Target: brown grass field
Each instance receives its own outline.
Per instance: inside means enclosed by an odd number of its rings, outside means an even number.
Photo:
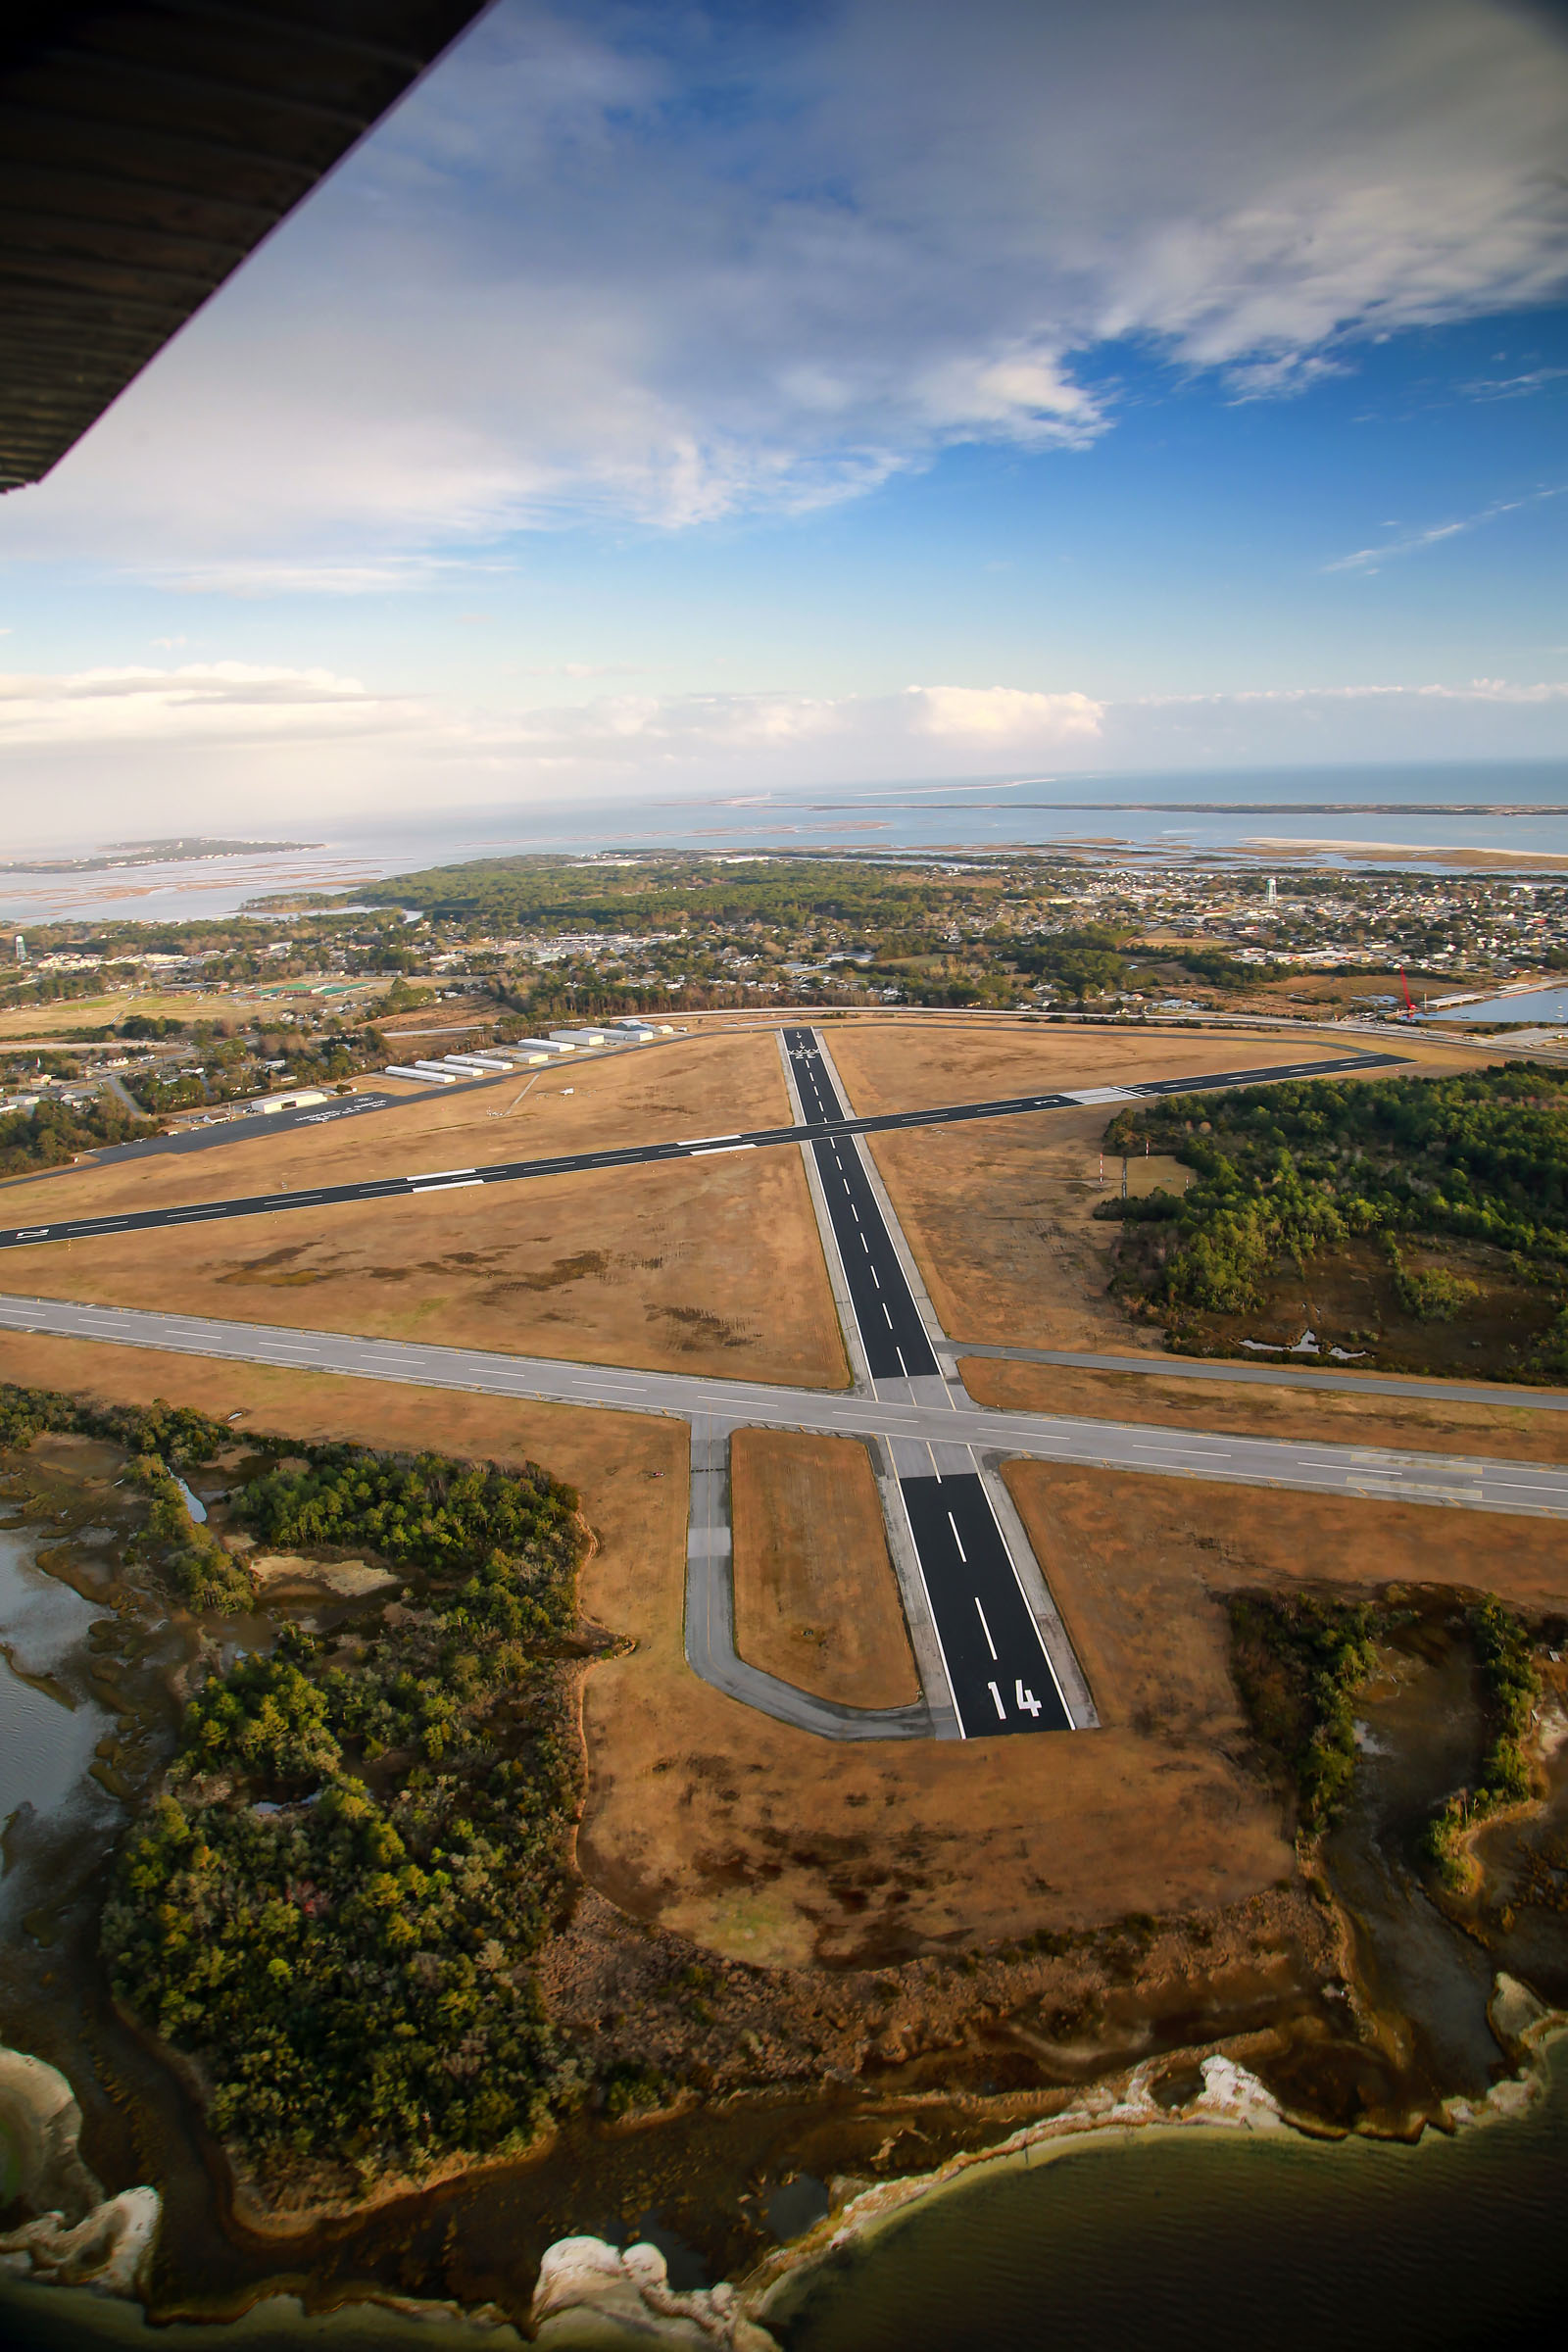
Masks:
[[[1238,1751],[1222,1604],[1227,1592],[1248,1587],[1434,1585],[1484,1590],[1531,1612],[1560,1610],[1568,1596],[1568,1566],[1557,1522],[1332,1497],[1270,1494],[1212,1485],[1200,1493],[1183,1481],[1014,1461],[1003,1471],[1071,1634],[1106,1727],[1177,1742],[1209,1739],[1232,1753]]]
[[[849,1705],[887,1707],[912,1702],[921,1694],[884,1533],[880,1501],[869,1455],[861,1442],[778,1431],[739,1430],[730,1445],[737,1648],[748,1661],[797,1686]]]
[[[1509,1401],[1504,1390],[1494,1402],[1404,1398],[1179,1379],[1162,1380],[1153,1374],[1103,1372],[970,1357],[959,1362],[964,1381],[976,1402],[1004,1409],[1145,1422],[1202,1431],[1552,1463],[1568,1459],[1568,1414]]]
[[[848,1386],[849,1373],[799,1153],[779,1151],[470,1189],[46,1246],[12,1266],[14,1280],[31,1294],[564,1358],[829,1388]],[[513,1077],[461,1102],[442,1102],[192,1155],[162,1156],[79,1171],[10,1190],[6,1213],[17,1222],[356,1180],[399,1169],[432,1169],[606,1145],[630,1137],[712,1132],[738,1117],[760,1125],[786,1112],[773,1041],[739,1037],[676,1051],[665,1064],[623,1058],[564,1080],[494,1121],[483,1108],[516,1102],[523,1081]]]
[[[849,1375],[799,1155],[782,1152],[431,1194],[418,1199],[335,1204],[281,1217],[108,1236],[31,1252],[12,1280],[30,1295],[187,1312],[221,1319],[480,1348],[511,1353],[828,1388],[848,1386]]]
[[[1115,1228],[1093,1221],[1093,1207],[1120,1178],[1119,1163],[1107,1163],[1102,1192],[1099,1176],[1100,1145],[1115,1104],[1026,1114],[998,1121],[874,1137],[870,1146],[944,1327],[954,1339],[1071,1348],[1159,1349],[1159,1332],[1134,1323],[1105,1293]],[[855,1109],[866,1114],[1054,1088],[1067,1089],[1328,1057],[1340,1049],[1330,1039],[1250,1031],[1091,1031],[1002,1023],[969,1029],[891,1022],[831,1025],[824,1031]],[[1494,1057],[1396,1038],[1387,1050],[1408,1054],[1414,1067],[1446,1071]],[[1158,1169],[1131,1166],[1132,1189],[1153,1182]]]
[[[776,1046],[771,1037],[742,1035],[710,1040],[679,1040],[605,1058],[513,1074],[473,1090],[421,1090],[387,1111],[214,1147],[197,1154],[157,1155],[100,1166],[93,1163],[7,1189],[8,1211],[17,1219],[116,1214],[183,1202],[317,1187],[511,1159],[544,1157],[778,1123],[789,1115]]]
[[[760,1716],[696,1680],[681,1651],[687,1448],[684,1429],[664,1420],[466,1396],[17,1335],[0,1337],[0,1377],[133,1400],[160,1395],[220,1415],[243,1407],[257,1426],[394,1446],[430,1446],[514,1463],[534,1457],[578,1486],[600,1543],[582,1580],[584,1613],[636,1644],[588,1671],[583,1697],[589,1784],[577,1850],[586,1881],[630,1912],[734,1957],[768,1963],[870,1961],[1120,1918],[1133,1911],[1182,1912],[1243,1899],[1293,1871],[1277,1802],[1248,1764],[1249,1740],[1226,1671],[1221,1596],[1230,1587],[1330,1577],[1349,1584],[1401,1578],[1487,1586],[1527,1606],[1562,1605],[1566,1582],[1557,1524],[1294,1494],[1262,1511],[1252,1492],[1018,1463],[1007,1479],[1084,1658],[1108,1729],[1077,1737],[851,1746],[824,1742]]]

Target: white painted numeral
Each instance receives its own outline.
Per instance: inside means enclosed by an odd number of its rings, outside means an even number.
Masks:
[[[1015,1701],[1020,1711],[1027,1711],[1033,1719],[1041,1713],[1041,1703],[1031,1690],[1026,1690],[1020,1679],[1015,1682]]]
[[[1000,1720],[1005,1721],[1005,1707],[1001,1693],[995,1681],[990,1681],[987,1686],[993,1697]]]

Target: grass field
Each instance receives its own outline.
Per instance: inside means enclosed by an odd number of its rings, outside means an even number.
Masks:
[[[1485,1586],[1529,1608],[1561,1607],[1568,1592],[1559,1526],[1359,1500],[1291,1496],[1289,1509],[1261,1506],[1257,1493],[1024,1463],[1005,1474],[1084,1661],[1107,1729],[1095,1735],[957,1743],[833,1745],[764,1718],[697,1681],[682,1654],[687,1446],[684,1429],[657,1418],[508,1402],[8,1334],[0,1339],[0,1377],[136,1400],[159,1395],[221,1415],[242,1407],[254,1426],[545,1464],[579,1487],[598,1542],[581,1583],[585,1613],[634,1645],[590,1669],[582,1698],[589,1781],[577,1854],[587,1882],[628,1911],[738,1958],[773,1963],[867,1961],[1120,1918],[1133,1911],[1185,1912],[1242,1899],[1290,1877],[1294,1863],[1274,1795],[1249,1766],[1249,1738],[1227,1672],[1222,1596],[1234,1587],[1330,1579],[1351,1586],[1395,1579]]]
[[[384,991],[380,983],[365,984],[344,995],[326,999],[312,998],[304,987],[261,983],[224,992],[168,991],[150,988],[0,1009],[0,1049],[10,1040],[65,1038],[74,1030],[111,1027],[132,1016],[193,1022],[274,1024],[282,1011],[350,1012]]]
[[[848,1386],[849,1374],[799,1156],[778,1152],[742,1161],[724,1158],[325,1206],[275,1217],[113,1235],[37,1250],[8,1271],[30,1295],[179,1311],[214,1317],[611,1364],[827,1388]]]
[[[731,1442],[731,1484],[737,1648],[752,1664],[826,1698],[861,1707],[889,1707],[916,1701],[920,1690],[884,1533],[880,1501],[868,1450],[861,1442],[778,1431],[739,1430]]]
[[[13,1274],[34,1294],[616,1364],[822,1387],[848,1386],[849,1373],[799,1154],[782,1151],[358,1203],[40,1248]],[[515,1074],[478,1092],[188,1155],[163,1155],[78,1170],[6,1192],[10,1220],[102,1213],[561,1152],[780,1120],[788,1110],[773,1040],[739,1036],[557,1073],[525,1096]]]
[[[1237,1753],[1223,1598],[1240,1588],[1331,1584],[1355,1589],[1402,1584],[1481,1589],[1533,1613],[1561,1609],[1568,1598],[1568,1574],[1559,1523],[1360,1499],[1208,1486],[1199,1494],[1182,1481],[1016,1460],[1003,1471],[1070,1632],[1107,1728],[1186,1748],[1211,1740]]]
[[[1107,1160],[1102,1188],[1099,1149],[1113,1106],[1094,1105],[986,1123],[874,1137],[869,1143],[942,1322],[955,1339],[1070,1348],[1158,1349],[1160,1332],[1133,1322],[1106,1291],[1116,1228],[1094,1220],[1093,1209],[1120,1180],[1120,1161]],[[845,1024],[826,1033],[855,1109],[868,1114],[958,1101],[1326,1058],[1340,1049],[1333,1040],[1255,1031],[1126,1032],[1003,1024],[967,1029],[892,1022]],[[1400,1036],[1387,1050],[1408,1054],[1413,1067],[1448,1071],[1497,1056],[1431,1047]],[[1154,1182],[1155,1168],[1132,1162],[1130,1190]]]

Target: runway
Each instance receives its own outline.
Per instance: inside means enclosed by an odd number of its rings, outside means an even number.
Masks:
[[[945,1421],[940,1439],[915,1447],[895,1440],[892,1450],[899,1490],[959,1727],[964,1738],[1074,1728],[1040,1633],[968,1446],[952,1442]],[[782,1039],[808,1130],[827,1131],[810,1145],[868,1368],[879,1399],[891,1382],[894,1395],[942,1397],[950,1416],[955,1408],[832,1073],[812,1028],[787,1028]]]
[[[1314,1062],[1149,1082],[1128,1088],[1102,1088],[1015,1097],[861,1118],[839,1113],[806,1124],[627,1147],[613,1150],[437,1170],[420,1170],[345,1185],[291,1189],[95,1217],[55,1219],[0,1230],[0,1249],[17,1249],[213,1221],[274,1215],[352,1202],[408,1200],[435,1191],[671,1162],[806,1142],[1018,1115],[1031,1112],[1381,1066],[1399,1066],[1399,1056],[1360,1054]]]
[[[1250,1438],[1081,1417],[1068,1418],[621,1368],[307,1330],[297,1330],[0,1294],[0,1328],[375,1380],[612,1410],[710,1417],[716,1427],[762,1426],[944,1445],[1120,1471],[1528,1516],[1568,1517],[1568,1467],[1432,1452],[1414,1453],[1295,1440]]]

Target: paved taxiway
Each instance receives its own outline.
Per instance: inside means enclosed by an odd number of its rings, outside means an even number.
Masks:
[[[1295,1350],[1280,1350],[1274,1362],[1238,1364],[1207,1359],[1054,1349],[956,1341],[950,1343],[955,1355],[1203,1382],[1361,1395],[1568,1411],[1568,1391],[1517,1386],[1320,1370],[1304,1364]]]

